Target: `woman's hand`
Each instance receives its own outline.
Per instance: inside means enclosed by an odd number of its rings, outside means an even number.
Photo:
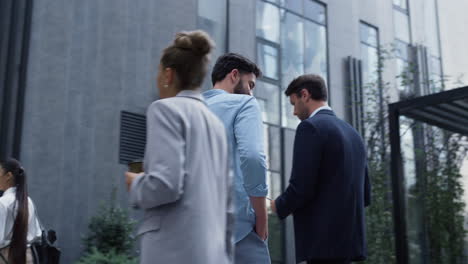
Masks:
[[[131,187],[131,186],[134,179],[139,176],[145,174],[143,173],[139,173],[127,172],[125,173],[127,188],[129,192]]]

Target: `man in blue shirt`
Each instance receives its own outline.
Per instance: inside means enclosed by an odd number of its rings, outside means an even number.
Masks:
[[[266,180],[266,165],[263,142],[263,127],[260,108],[256,100],[252,95],[252,90],[255,86],[256,78],[260,76],[261,72],[255,64],[243,56],[231,52],[220,57],[215,64],[212,74],[213,89],[203,93],[208,106],[221,120],[225,126],[230,146],[232,161],[232,167],[235,175],[234,179],[235,193],[235,232],[234,236],[235,248],[235,264],[259,264],[270,263],[269,251],[266,240],[268,235],[268,223],[266,203],[266,198],[268,191]]]

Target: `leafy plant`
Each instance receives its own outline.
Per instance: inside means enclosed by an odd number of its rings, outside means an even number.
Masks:
[[[92,248],[90,252],[88,253],[83,257],[81,259],[77,264],[137,264],[137,262],[136,258],[130,257],[126,254],[119,254],[114,251],[116,250],[110,250],[109,252],[105,253],[104,253],[100,251],[95,248]]]
[[[134,241],[132,234],[135,222],[129,218],[127,211],[115,205],[116,195],[116,191],[114,187],[109,205],[101,205],[98,215],[92,217],[88,226],[89,232],[83,239],[85,256],[80,260],[79,264],[90,263],[110,263],[114,264],[127,263],[134,263],[135,259],[131,257]]]
[[[413,148],[415,160],[406,160],[405,164],[413,163],[415,170],[416,183],[408,188],[407,198],[408,240],[411,259],[416,259],[423,255],[435,263],[445,264],[466,263],[466,258],[463,254],[464,239],[467,233],[464,227],[464,209],[462,179],[460,172],[460,167],[467,152],[466,138],[406,119],[400,121],[407,129],[401,132],[402,136],[407,133],[415,133],[414,139],[418,139]],[[372,184],[372,204],[367,210],[368,263],[377,264],[395,263],[395,256],[392,209],[389,146],[389,130],[387,124],[387,106],[389,102],[388,92],[394,85],[379,78],[363,86],[364,112],[363,122],[365,131],[361,131],[367,145],[369,173]],[[416,65],[408,64],[407,68],[395,78],[400,87],[406,87],[403,93],[407,98],[414,97],[415,78],[418,74]],[[394,58],[394,48],[380,47],[381,52],[376,74],[381,77],[387,61]],[[433,92],[443,90],[443,86],[448,80],[447,75],[441,80],[428,80],[420,85],[426,85]]]

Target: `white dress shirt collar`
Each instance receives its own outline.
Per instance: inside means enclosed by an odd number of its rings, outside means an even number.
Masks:
[[[323,105],[325,106],[322,106],[318,108],[311,114],[309,118],[311,118],[317,114],[320,110],[331,110],[333,109],[329,106],[327,105]]]
[[[3,196],[13,194],[13,196],[16,192],[16,187],[12,187],[8,188],[5,192],[4,190]]]

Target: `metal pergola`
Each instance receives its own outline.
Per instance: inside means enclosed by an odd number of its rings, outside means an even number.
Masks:
[[[409,259],[406,218],[403,167],[401,152],[400,127],[400,116],[405,116],[453,132],[468,135],[468,86],[459,88],[390,104],[389,105],[389,121],[391,152],[391,164],[392,186],[394,213],[394,220],[397,264],[407,264]]]

